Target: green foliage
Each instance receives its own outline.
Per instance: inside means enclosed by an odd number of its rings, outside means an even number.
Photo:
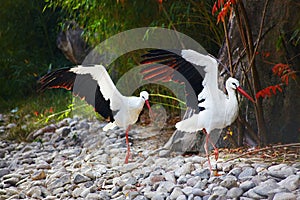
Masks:
[[[15,108],[6,114],[7,119],[0,123],[0,125],[6,126],[7,124],[12,123],[16,125],[16,126],[6,131],[4,135],[0,135],[1,137],[5,137],[9,139],[21,141],[26,141],[29,134],[48,124],[61,120],[59,117],[61,115],[55,115],[55,113],[63,113],[67,106],[72,103],[72,96],[70,92],[66,92],[61,90],[52,91],[52,90],[40,95],[28,97],[27,99],[20,99],[14,103]]]
[[[191,0],[187,1],[164,1],[161,6],[157,1],[149,0],[136,0],[128,1],[94,0],[45,0],[46,4],[45,10],[52,9],[66,14],[66,18],[64,20],[75,21],[82,27],[84,27],[86,40],[92,44],[97,44],[102,41],[113,35],[121,32],[127,30],[140,27],[155,26],[163,27],[177,30],[184,33],[197,40],[206,48],[216,53],[221,45],[223,36],[223,32],[221,28],[216,25],[214,17],[210,13],[212,2],[208,2],[204,0],[198,1]],[[60,24],[63,26],[64,21]]]
[[[11,101],[18,98],[25,98],[35,93],[36,81],[42,74],[46,73],[50,62],[54,65],[61,65],[58,63],[66,63],[66,62],[62,55],[58,50],[55,43],[56,39],[57,25],[57,13],[49,12],[41,13],[45,2],[36,0],[16,0],[12,1],[1,1],[0,4],[1,9],[0,16],[0,64],[1,68],[0,81],[1,88],[0,89],[0,110],[10,109],[14,106]]]

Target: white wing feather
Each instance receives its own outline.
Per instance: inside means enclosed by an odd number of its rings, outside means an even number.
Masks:
[[[110,100],[110,108],[113,110],[120,110],[121,106],[122,106],[122,102],[124,98],[115,86],[104,66],[100,65],[96,65],[92,67],[84,67],[79,65],[78,67],[72,68],[69,70],[77,74],[90,74],[93,79],[97,81],[97,82],[100,87],[100,91],[105,99],[106,100]]]
[[[217,59],[215,59],[209,55],[204,55],[197,52],[189,49],[190,50],[182,50],[182,57],[187,61],[198,66],[200,66],[204,67],[205,75],[204,79],[202,83],[203,86],[209,88],[209,90],[213,91],[217,91],[218,89],[217,77],[218,69],[218,64],[216,60]]]

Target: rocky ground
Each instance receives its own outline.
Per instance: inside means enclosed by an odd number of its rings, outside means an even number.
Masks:
[[[124,130],[118,129],[107,132],[102,132],[103,122],[91,121],[75,118],[70,118],[32,133],[31,137],[39,139],[35,142],[29,143],[15,143],[7,141],[0,141],[0,199],[126,199],[144,200],[148,199],[159,200],[168,199],[172,200],[239,199],[272,199],[276,200],[291,199],[300,199],[300,165],[299,158],[292,163],[267,162],[252,155],[251,157],[226,161],[230,155],[223,153],[217,163],[213,162],[219,172],[219,176],[211,175],[207,163],[207,159],[198,155],[183,156],[179,155],[171,155],[167,157],[160,157],[159,149],[166,141],[160,139],[162,133],[150,127],[135,126],[130,133],[132,140],[132,157],[129,164],[124,164],[126,149],[124,134]]]

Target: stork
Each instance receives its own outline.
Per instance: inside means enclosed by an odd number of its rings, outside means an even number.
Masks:
[[[218,88],[218,64],[216,59],[210,55],[205,55],[190,49],[178,51],[180,52],[155,49],[142,56],[144,59],[141,64],[151,64],[147,66],[142,70],[144,80],[152,80],[175,81],[184,82],[187,87],[189,84],[193,91],[187,92],[187,105],[195,109],[196,111],[192,116],[175,124],[177,130],[188,132],[195,132],[201,130],[206,136],[205,144],[204,146],[207,157],[210,170],[212,171],[212,169],[208,152],[208,141],[211,143],[214,149],[215,159],[218,160],[218,149],[211,141],[209,137],[210,132],[215,129],[221,129],[229,125],[234,122],[238,115],[238,103],[235,91],[237,91],[253,102],[255,101],[239,86],[239,82],[237,79],[230,77],[226,82],[227,95]],[[193,92],[198,96],[198,100],[197,104],[192,104],[192,101],[188,102]],[[163,68],[162,64],[169,66],[169,70]],[[174,73],[178,72],[182,75],[183,79]],[[204,78],[200,72],[202,69],[204,72]]]
[[[68,90],[73,90],[73,93],[81,98],[85,99],[87,103],[92,105],[99,114],[111,121],[103,128],[104,132],[117,126],[127,129],[125,134],[126,138],[127,152],[125,159],[125,163],[127,163],[130,156],[130,148],[128,134],[131,126],[137,121],[145,103],[149,109],[149,113],[151,114],[151,110],[149,102],[149,94],[145,91],[140,92],[140,96],[138,97],[132,96],[128,97],[121,94],[116,87],[111,79],[104,66],[100,65],[88,66],[90,67],[79,66],[72,68],[64,68],[48,73],[39,80],[40,86],[39,90],[43,91],[48,88],[64,88]],[[97,86],[95,91],[90,91],[92,83],[97,85]],[[79,87],[75,89],[75,85]]]

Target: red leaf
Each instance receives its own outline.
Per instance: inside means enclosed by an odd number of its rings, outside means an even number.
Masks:
[[[212,9],[212,15],[214,15],[217,11],[218,9],[215,1],[213,8]]]
[[[276,95],[276,90],[279,90],[277,91],[282,92],[282,88],[281,88],[280,84],[278,84],[276,85],[270,86],[261,90],[260,91],[256,93],[256,97],[257,99],[261,97],[261,98],[270,97],[273,95]]]
[[[222,5],[223,7],[224,1],[224,0],[218,0],[218,7],[219,9]]]
[[[34,111],[34,115],[37,116],[39,115],[38,111]]]
[[[158,0],[158,3],[161,4],[162,4],[163,0]]]
[[[286,69],[289,69],[289,65],[287,64],[279,63],[275,65],[272,69],[274,75],[277,75],[281,77],[283,73]]]
[[[224,9],[223,7],[218,15],[217,19],[217,23],[219,23],[220,19],[224,24],[225,20],[225,17],[227,13],[227,10],[224,6]]]
[[[276,88],[277,88],[279,92],[282,92],[283,91],[280,85],[278,84]]]

